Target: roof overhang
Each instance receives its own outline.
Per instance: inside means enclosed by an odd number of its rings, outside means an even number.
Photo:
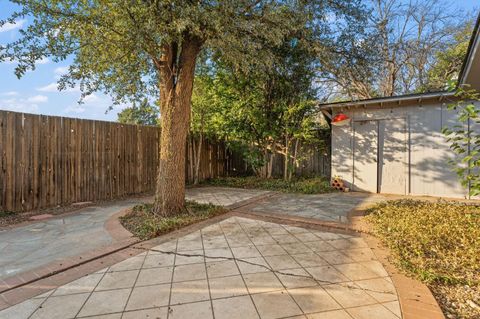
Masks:
[[[447,100],[454,97],[455,93],[453,92],[441,91],[443,92],[436,92],[420,94],[416,94],[397,96],[386,97],[369,99],[365,100],[351,101],[330,103],[320,104],[319,106],[321,110],[331,109],[336,108],[345,108],[363,106],[363,107],[372,106],[376,106],[380,107],[389,105],[389,107],[402,106],[415,103],[424,103]]]
[[[480,15],[479,15],[472,35],[464,62],[459,76],[458,85],[461,86],[467,84],[473,89],[480,90]]]

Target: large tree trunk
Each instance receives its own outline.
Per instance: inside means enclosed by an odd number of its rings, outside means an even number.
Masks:
[[[176,43],[163,47],[162,56],[158,64],[160,75],[160,95],[161,129],[158,172],[154,208],[154,213],[164,216],[170,216],[185,212],[185,179],[186,143],[189,127],[191,100],[196,59],[201,47],[200,41],[185,36],[180,49]]]

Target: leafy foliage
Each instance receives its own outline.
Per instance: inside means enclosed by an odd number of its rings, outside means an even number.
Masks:
[[[449,105],[448,109],[457,113],[457,124],[450,127],[444,127],[442,131],[450,145],[450,147],[457,156],[457,158],[449,162],[454,168],[463,186],[468,189],[471,196],[475,196],[480,194],[480,135],[475,128],[480,124],[480,107],[479,109],[480,94],[473,89],[458,88],[455,95],[458,99],[458,101]]]
[[[158,125],[159,113],[158,108],[150,105],[147,99],[145,99],[137,106],[134,102],[134,106],[126,108],[118,113],[118,122],[126,124],[154,125]]]
[[[190,212],[170,217],[160,217],[152,212],[153,204],[144,204],[135,206],[128,214],[120,218],[122,225],[133,234],[137,237],[144,240],[153,238],[172,231],[226,212],[224,208],[210,204],[201,204],[187,200],[186,205],[186,209]]]
[[[432,66],[428,72],[428,86],[425,90],[440,90],[448,88],[448,80],[456,80],[458,77],[466,55],[470,41],[471,35],[473,31],[474,21],[468,21],[465,25],[455,32],[453,40],[445,49],[436,53],[435,60]]]
[[[480,313],[479,309],[469,306],[467,300],[480,302],[480,227],[480,207],[476,205],[442,201],[433,202],[414,200],[399,200],[380,203],[368,210],[366,219],[373,227],[373,231],[390,250],[393,254],[395,264],[407,273],[427,283],[432,290],[450,318],[478,318]]]
[[[330,186],[329,180],[322,177],[302,178],[294,179],[290,181],[286,181],[282,179],[268,179],[250,176],[251,177],[230,177],[211,179],[204,182],[203,184],[209,185],[240,188],[251,189],[261,189],[291,193],[314,194],[328,193],[334,191]]]
[[[230,64],[218,62],[207,65],[197,76],[192,101],[192,131],[216,136],[227,140],[229,146],[243,153],[249,165],[261,176],[270,177],[268,167],[276,153],[286,158],[287,172],[291,178],[291,172],[301,159],[300,150],[312,144],[323,146],[322,132],[328,130],[326,123],[321,124],[315,101],[316,91],[314,85],[316,57],[308,42],[314,41],[306,31],[286,39],[280,46],[272,48],[275,63],[273,68],[238,72]]]
[[[215,59],[220,59],[230,64],[237,70],[272,67],[274,59],[270,48],[280,44],[287,35],[309,24],[309,28],[321,30],[326,36],[337,24],[328,25],[321,20],[328,14],[336,14],[339,18],[353,16],[359,9],[358,0],[316,1],[264,1],[242,0],[214,2],[168,1],[74,1],[70,0],[50,1],[11,0],[21,8],[7,19],[0,21],[0,25],[30,16],[34,17],[27,28],[21,31],[21,38],[0,47],[0,61],[13,61],[17,62],[16,73],[20,78],[27,71],[35,68],[35,63],[45,57],[50,57],[57,62],[73,55],[73,62],[68,73],[60,79],[60,88],[72,87],[78,81],[85,96],[99,89],[115,98],[115,103],[130,101],[140,101],[145,97],[159,96],[158,78],[158,69],[162,56],[169,47],[178,45],[179,50],[183,41],[198,40],[206,50],[210,51]]]
[[[369,10],[366,20],[352,32],[346,33],[329,43],[330,49],[324,50],[325,46],[321,46],[318,51],[322,62],[319,69],[321,73],[320,81],[326,99],[334,100],[355,99],[365,99],[381,96],[389,96],[421,92],[427,90],[437,90],[444,87],[444,83],[451,78],[461,65],[464,39],[471,27],[473,19],[471,15],[455,7],[455,2],[444,0],[365,0],[364,2]],[[458,45],[460,50],[453,49]]]
[[[400,200],[381,203],[367,211],[367,220],[374,225],[374,231],[394,253],[399,266],[426,282],[440,282],[448,284],[467,284],[476,285],[480,284],[480,227],[480,207],[452,202],[432,202],[413,200]]]

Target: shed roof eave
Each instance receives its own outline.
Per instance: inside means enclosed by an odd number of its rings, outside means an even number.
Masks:
[[[422,100],[436,98],[453,97],[455,94],[455,92],[441,91],[443,92],[438,92],[418,94],[407,95],[387,97],[378,98],[363,100],[351,101],[331,103],[318,104],[321,110],[346,107],[355,106],[365,106],[374,104],[389,103],[394,102],[409,101]]]

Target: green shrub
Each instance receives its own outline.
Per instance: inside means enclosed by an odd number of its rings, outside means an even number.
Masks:
[[[315,194],[331,192],[334,190],[330,185],[329,180],[323,177],[301,178],[295,179],[289,182],[282,179],[272,178],[273,179],[268,179],[252,176],[248,177],[228,177],[212,179],[203,182],[202,184],[206,185],[252,189],[260,189],[292,193]]]
[[[222,207],[211,204],[201,204],[187,200],[186,207],[188,212],[176,216],[168,217],[161,217],[152,213],[153,204],[143,204],[133,207],[132,211],[120,218],[122,225],[138,238],[143,239],[150,239],[197,222],[201,221],[226,212],[227,210]]]

